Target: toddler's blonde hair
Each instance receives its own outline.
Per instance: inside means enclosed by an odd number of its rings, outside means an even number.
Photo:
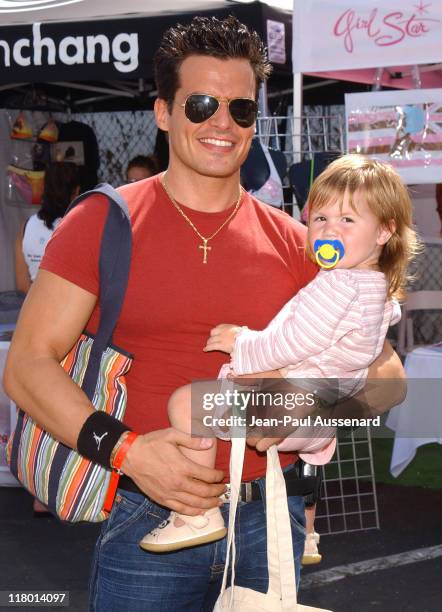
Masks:
[[[379,260],[379,268],[386,276],[389,288],[388,297],[404,298],[407,279],[407,269],[410,261],[421,249],[421,244],[413,228],[412,219],[412,205],[407,189],[398,173],[389,165],[361,155],[352,154],[341,157],[331,163],[313,182],[307,201],[309,220],[313,210],[317,211],[347,193],[351,208],[358,213],[353,197],[356,191],[362,193],[372,213],[378,218],[380,225],[389,229],[394,233],[383,247]],[[306,251],[314,259],[309,244]]]

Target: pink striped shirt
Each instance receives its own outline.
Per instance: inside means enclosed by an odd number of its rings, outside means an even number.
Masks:
[[[327,401],[332,402],[354,394],[364,386],[369,366],[381,353],[388,327],[400,320],[400,307],[396,300],[387,300],[387,283],[384,274],[377,271],[353,269],[321,270],[316,278],[294,296],[261,332],[244,328],[237,336],[231,358],[231,366],[235,375],[249,374],[278,369],[285,378],[297,378],[300,387],[314,391]],[[280,450],[289,450],[286,443],[287,439],[280,446]],[[339,379],[339,384],[331,384],[328,379]],[[328,449],[333,453],[334,443]],[[295,443],[289,448],[294,451]]]

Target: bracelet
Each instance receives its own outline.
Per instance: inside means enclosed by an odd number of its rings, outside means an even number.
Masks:
[[[120,475],[122,474],[121,470],[121,466],[130,448],[134,442],[137,438],[139,434],[132,431],[128,431],[123,433],[111,454],[110,462],[112,469],[116,470]]]
[[[110,465],[113,470],[114,468],[114,464],[115,456],[122,443],[125,439],[127,435],[130,432],[126,431],[121,435],[111,452],[110,457]]]
[[[84,423],[81,429],[78,437],[76,446],[79,453],[88,459],[107,468],[111,468],[111,464],[110,459],[112,451],[123,433],[130,430],[129,427],[114,417],[102,411],[97,410],[88,417]]]

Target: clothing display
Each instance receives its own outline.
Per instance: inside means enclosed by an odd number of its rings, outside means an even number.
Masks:
[[[49,229],[45,224],[43,220],[38,217],[38,214],[33,214],[27,221],[24,228],[22,248],[24,257],[28,268],[30,277],[32,282],[35,280],[46,246],[55,229],[60,222],[61,218],[56,219],[53,223],[53,229]]]
[[[281,151],[270,149],[262,144],[258,139],[254,139],[247,157],[241,168],[241,182],[244,188],[258,199],[273,206],[280,207],[284,204],[284,200],[282,182],[286,175],[287,171],[287,163],[284,155]]]
[[[271,155],[267,147],[262,147],[270,171],[270,175],[264,184],[259,188],[255,190],[250,190],[250,193],[260,200],[266,203],[280,208],[283,205],[284,201],[282,182]]]
[[[23,113],[20,113],[15,120],[11,130],[10,137],[12,139],[29,139],[33,137],[32,129],[26,117]]]
[[[13,187],[19,195],[22,200],[28,205],[40,205],[42,199],[44,187],[44,178],[45,172],[41,170],[30,170],[12,165],[8,165],[7,170],[7,174],[10,182],[11,188]]]
[[[293,190],[297,204],[301,210],[304,207],[313,181],[321,174],[330,163],[340,156],[340,152],[327,151],[323,152],[311,153],[311,159],[306,159],[291,165],[288,172],[290,184]]]
[[[39,140],[51,143],[57,142],[59,137],[59,131],[55,121],[53,119],[49,119],[45,125],[42,128],[39,133],[37,138]]]
[[[169,427],[166,403],[175,389],[196,379],[215,379],[222,364],[229,359],[221,353],[204,353],[203,349],[210,329],[222,321],[233,321],[238,324],[262,329],[290,298],[314,277],[317,268],[306,257],[304,248],[306,229],[287,215],[258,201],[245,192],[237,214],[213,239],[208,264],[203,264],[200,238],[183,220],[165,193],[158,176],[121,187],[121,194],[128,200],[133,229],[133,257],[126,298],[114,336],[114,342],[134,354],[134,363],[127,377],[128,401],[125,422],[139,434]],[[60,223],[47,247],[41,267],[58,275],[96,295],[98,291],[98,252],[107,206],[100,196],[94,198],[96,206],[79,206]],[[179,201],[180,206],[204,236],[210,236],[232,212],[235,202],[227,210],[211,213],[192,210]],[[246,452],[244,480],[252,480],[265,474],[265,459],[249,447]],[[228,473],[230,443],[219,441],[216,466]],[[96,307],[86,328],[92,333],[96,331],[98,313]],[[287,454],[280,459],[284,466],[293,461],[293,455]]]

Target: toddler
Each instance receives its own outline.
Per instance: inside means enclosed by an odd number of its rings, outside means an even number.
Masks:
[[[406,278],[406,270],[409,260],[416,251],[417,239],[412,227],[412,207],[406,187],[392,167],[359,155],[346,155],[331,163],[312,185],[308,200],[308,220],[307,253],[322,267],[315,279],[295,295],[261,332],[229,324],[221,324],[211,330],[205,351],[222,351],[231,355],[231,361],[221,369],[220,376],[251,375],[255,378],[278,377],[302,379],[302,386],[308,388],[310,378],[315,392],[327,401],[335,401],[355,394],[364,386],[369,366],[381,353],[388,327],[400,319],[400,308],[396,298],[400,297]],[[168,520],[143,538],[140,544],[143,549],[157,552],[173,550],[216,540],[223,537],[227,531],[219,508],[214,508],[195,518],[172,512]],[[278,445],[280,451],[295,451],[310,464],[322,464],[329,461],[335,449],[333,430],[308,436],[311,431],[298,429]],[[177,390],[170,398],[168,409],[171,426],[190,433],[190,384]],[[182,452],[196,462],[213,468],[217,449],[215,443],[208,451],[193,451],[183,448]],[[329,379],[339,380],[337,396],[330,393],[330,383]]]

